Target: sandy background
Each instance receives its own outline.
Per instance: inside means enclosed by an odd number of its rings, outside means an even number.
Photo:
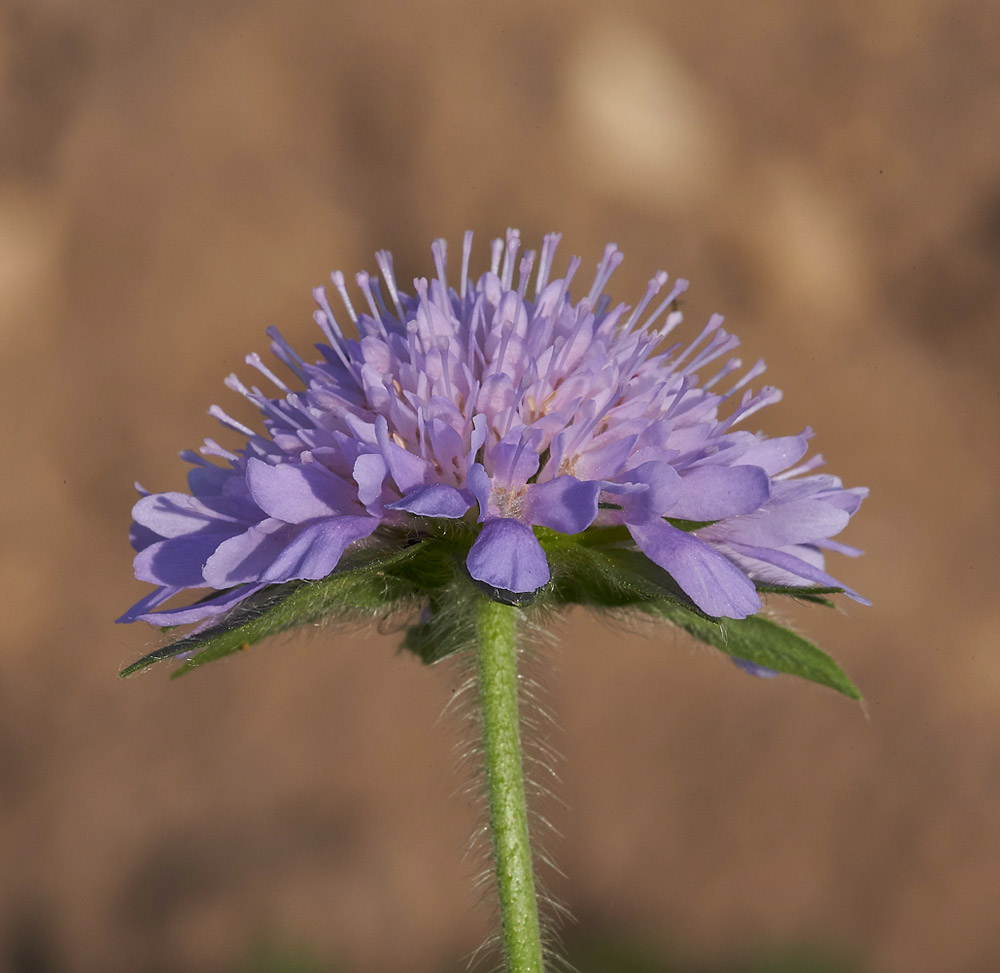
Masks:
[[[171,685],[162,670],[119,684],[115,670],[156,642],[150,631],[111,623],[146,588],[132,579],[126,533],[134,479],[156,490],[180,488],[186,468],[175,453],[216,433],[207,406],[241,407],[220,382],[276,323],[303,350],[313,339],[310,290],[333,269],[374,269],[374,249],[392,248],[401,279],[430,272],[429,240],[474,228],[484,240],[516,224],[530,242],[554,228],[589,267],[613,238],[628,254],[611,292],[636,299],[657,266],[690,278],[689,329],[719,310],[787,397],[758,420],[775,435],[813,425],[830,470],[873,494],[844,537],[870,553],[834,571],[875,601],[872,609],[795,611],[795,621],[841,661],[867,694],[871,718],[834,694],[790,680],[757,681],[669,633],[624,636],[576,615],[565,624],[550,684],[565,759],[556,857],[569,878],[551,880],[579,921],[565,931],[585,970],[736,970],[762,956],[814,951],[818,970],[988,971],[1000,968],[1000,610],[997,598],[1000,264],[1000,19],[992,2],[505,4],[178,3],[5,0],[0,6],[0,345],[3,361],[0,537],[0,969],[20,973],[298,969],[393,973],[458,970],[488,928],[461,855],[475,819],[453,775],[455,727],[436,721],[457,676],[396,655],[392,638],[326,635],[288,639]]]

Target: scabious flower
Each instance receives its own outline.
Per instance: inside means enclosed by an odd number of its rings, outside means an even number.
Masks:
[[[746,369],[733,353],[739,343],[715,315],[689,344],[667,342],[682,318],[676,304],[688,283],[657,272],[636,307],[612,303],[603,290],[624,257],[614,244],[607,246],[586,296],[574,299],[569,292],[581,262],[573,257],[564,276],[551,279],[559,235],[546,236],[539,252],[520,253],[519,234],[492,243],[490,270],[471,277],[472,233],[465,234],[458,289],[448,285],[445,241],[432,244],[436,277],[415,280],[413,296],[399,289],[388,251],[376,254],[381,280],[362,272],[355,277],[362,301],[357,311],[339,272],[331,278],[358,337],[345,335],[323,288],[314,290],[321,360],[309,364],[273,328],[271,350],[302,387],[295,391],[255,354],[245,360],[278,390],[274,397],[231,376],[226,383],[261,410],[265,434],[251,429],[214,406],[209,412],[247,440],[233,452],[208,439],[198,455],[187,451],[189,492],[144,493],[133,509],[136,577],[158,586],[119,620],[210,625],[259,590],[290,581],[320,580],[336,572],[346,552],[425,537],[444,521],[467,523],[471,540],[463,559],[469,576],[499,598],[522,599],[549,586],[551,571],[540,529],[574,536],[616,527],[616,547],[637,550],[666,573],[700,612],[715,618],[743,619],[761,610],[758,586],[844,588],[824,570],[825,552],[860,553],[831,539],[844,528],[868,491],[816,472],[822,457],[805,458],[811,431],[775,438],[736,427],[781,395],[774,387],[748,388],[764,369],[762,361]],[[164,607],[176,594],[206,587],[212,592],[192,606]]]

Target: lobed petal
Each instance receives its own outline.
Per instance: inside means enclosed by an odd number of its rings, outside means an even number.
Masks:
[[[682,481],[676,470],[669,463],[656,460],[650,460],[623,474],[622,479],[629,484],[634,484],[645,488],[626,493],[622,497],[625,522],[631,524],[642,524],[658,520],[674,507],[683,489]]]
[[[773,566],[782,573],[776,577],[767,579],[793,584],[812,585],[842,588],[845,594],[861,604],[868,605],[872,603],[844,585],[824,570],[787,551],[782,551],[739,543],[729,542],[729,546],[735,554],[756,562]]]
[[[139,552],[162,539],[160,535],[150,529],[138,524],[133,521],[130,527],[129,538],[130,544],[135,551]]]
[[[755,466],[745,465],[730,467],[700,466],[681,475],[681,492],[676,502],[669,510],[669,516],[695,521],[712,521],[743,514],[750,514],[762,507],[770,498],[770,479],[764,470]]]
[[[261,580],[273,583],[296,579],[319,580],[332,573],[348,545],[370,535],[379,525],[380,519],[366,516],[340,516],[319,521],[307,526],[272,559],[261,575]]]
[[[146,547],[135,556],[134,571],[137,579],[157,584],[178,587],[199,587],[203,585],[203,567],[219,546],[230,538],[231,534],[213,532],[160,540]]]
[[[491,489],[491,481],[482,464],[476,462],[470,466],[467,479],[469,486],[473,493],[479,506],[480,512],[477,519],[480,523],[484,522],[488,514],[489,500]]]
[[[412,491],[398,501],[386,505],[387,509],[404,511],[420,516],[456,519],[462,517],[473,504],[467,492],[444,484],[432,484]]]
[[[538,448],[538,436],[535,431],[522,430],[515,436],[509,435],[488,451],[488,461],[492,470],[492,480],[494,484],[505,488],[521,489],[538,470],[540,459]]]
[[[239,517],[211,509],[197,497],[177,492],[167,492],[144,496],[133,505],[132,514],[135,523],[164,538],[178,537],[219,527],[224,524],[246,524]]]
[[[638,525],[629,524],[629,531],[643,553],[666,571],[699,608],[712,617],[744,618],[760,610],[761,604],[754,585],[737,565],[694,535],[681,531],[662,521],[654,521]]]
[[[706,532],[711,538],[766,548],[775,548],[810,542],[837,534],[845,527],[851,517],[848,513],[832,504],[817,500],[803,500],[786,503],[772,503],[749,515],[732,518],[708,528]]]
[[[812,429],[807,429],[802,433],[795,436],[768,438],[761,436],[734,462],[739,465],[750,465],[760,467],[769,475],[774,475],[791,467],[807,452],[809,440],[812,436]]]
[[[117,619],[115,623],[130,623],[144,618],[150,610],[163,603],[184,589],[166,586],[159,586],[139,600]]]
[[[596,481],[582,481],[570,475],[562,475],[546,482],[528,485],[526,496],[526,518],[531,523],[550,528],[565,534],[579,534],[591,525],[598,515],[598,497],[602,486]]]
[[[233,590],[221,593],[216,597],[200,601],[192,605],[135,615],[133,620],[137,620],[160,626],[174,626],[208,622],[225,614],[247,598],[266,587],[264,584],[241,585]]]
[[[297,524],[320,517],[329,517],[342,513],[354,498],[348,484],[317,462],[299,464],[285,463],[272,465],[257,459],[250,459],[247,464],[247,482],[253,499],[267,515],[290,524]]]
[[[382,416],[378,416],[375,425],[377,440],[388,469],[400,492],[404,494],[427,482],[432,478],[433,468],[430,463],[399,445],[389,436],[387,420]]]
[[[508,518],[498,518],[487,521],[468,554],[466,564],[471,577],[495,588],[516,593],[533,593],[549,581],[550,571],[544,551],[531,529],[519,522]]]
[[[354,462],[353,471],[353,477],[358,487],[358,499],[366,508],[370,508],[374,505],[381,495],[388,468],[384,459],[379,453],[361,453]]]
[[[278,519],[270,518],[250,527],[247,531],[222,543],[204,564],[203,579],[209,586],[222,589],[235,585],[259,581],[274,559],[288,543],[294,528]]]

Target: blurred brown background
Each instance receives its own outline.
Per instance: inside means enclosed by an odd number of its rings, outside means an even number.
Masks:
[[[374,269],[373,250],[392,248],[401,279],[430,272],[429,241],[476,229],[481,267],[487,238],[515,224],[532,243],[554,228],[591,268],[609,239],[628,254],[611,292],[633,300],[657,266],[690,278],[689,329],[718,309],[787,397],[758,420],[775,435],[813,424],[831,471],[874,492],[843,538],[870,551],[834,571],[875,601],[872,609],[794,611],[794,621],[840,659],[868,696],[871,720],[835,694],[793,680],[757,681],[669,632],[626,636],[576,615],[565,623],[550,682],[564,760],[555,857],[569,877],[550,880],[579,921],[564,930],[571,943],[623,943],[651,958],[631,970],[725,970],[802,947],[845,970],[1000,970],[1000,606],[997,601],[1000,260],[1000,19],[994,2],[800,3],[192,3],[8,0],[0,6],[0,351],[4,357],[0,681],[0,969],[15,971],[228,971],[294,963],[361,973],[457,971],[489,927],[461,855],[476,820],[453,775],[455,727],[436,720],[458,676],[396,655],[392,637],[324,634],[284,640],[171,685],[162,669],[122,685],[115,670],[157,642],[152,630],[111,623],[146,587],[132,580],[126,532],[134,478],[156,490],[181,488],[186,467],[175,454],[217,432],[204,410],[214,401],[242,412],[220,382],[276,323],[301,350],[313,342],[310,289],[334,269]]]

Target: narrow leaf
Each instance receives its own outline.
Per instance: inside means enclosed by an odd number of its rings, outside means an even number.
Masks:
[[[686,532],[691,532],[706,527],[710,526],[718,522],[713,520],[703,521],[688,520],[679,518],[664,517],[663,519],[672,526]]]
[[[834,602],[823,596],[827,594],[836,594],[843,593],[844,589],[840,587],[806,586],[796,586],[774,585],[763,583],[756,583],[756,589],[763,594],[773,594],[786,595],[796,599],[822,605],[826,607],[835,607]]]
[[[442,593],[431,596],[419,619],[408,628],[401,647],[415,654],[426,664],[432,664],[476,644],[476,618],[474,607],[477,603],[475,588],[458,578],[455,584]]]
[[[393,570],[415,556],[421,544],[390,551],[360,551],[353,567],[337,572],[318,582],[295,582],[266,589],[240,605],[218,624],[153,651],[121,671],[120,677],[127,677],[157,662],[184,654],[190,656],[174,676],[247,647],[269,636],[294,627],[318,622],[351,611],[385,611],[415,592],[409,581],[393,575]]]
[[[861,700],[861,694],[834,660],[805,638],[760,614],[740,620],[728,619],[710,620],[686,610],[673,602],[650,602],[640,607],[651,613],[667,619],[697,638],[731,656],[823,685],[856,700]]]

